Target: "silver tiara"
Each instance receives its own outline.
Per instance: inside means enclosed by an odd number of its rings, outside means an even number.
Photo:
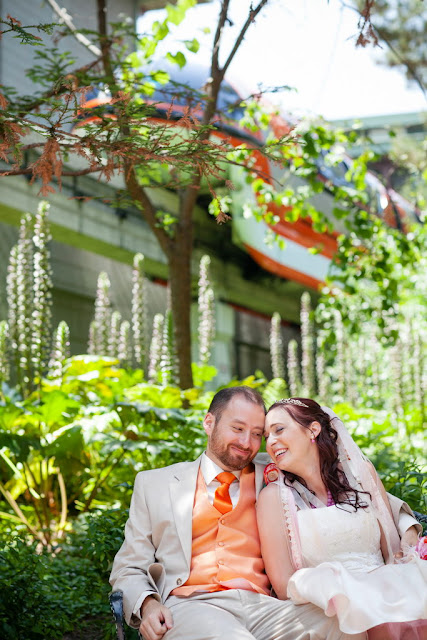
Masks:
[[[292,398],[288,398],[286,399],[282,399],[276,402],[279,404],[290,404],[299,406],[307,408],[309,408],[308,405],[304,404],[304,403],[297,399]]]

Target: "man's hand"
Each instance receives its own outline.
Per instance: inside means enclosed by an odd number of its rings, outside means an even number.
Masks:
[[[168,608],[149,595],[144,601],[141,608],[142,620],[139,629],[139,631],[145,640],[160,640],[168,630],[172,628],[173,624],[172,614]]]

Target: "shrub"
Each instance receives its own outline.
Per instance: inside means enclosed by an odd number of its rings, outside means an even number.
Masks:
[[[50,554],[43,549],[37,554],[35,544],[29,544],[23,539],[15,538],[0,553],[0,590],[2,594],[0,605],[0,636],[5,640],[61,640],[65,632],[83,632],[84,628],[95,624],[102,634],[97,638],[106,638],[111,622],[108,604],[108,586],[99,574],[96,567],[90,560],[76,554],[66,548],[60,550],[55,554]]]

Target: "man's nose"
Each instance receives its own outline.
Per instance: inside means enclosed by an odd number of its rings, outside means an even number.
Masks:
[[[251,435],[249,432],[241,432],[239,436],[239,442],[242,447],[248,448],[250,447],[250,443]]]

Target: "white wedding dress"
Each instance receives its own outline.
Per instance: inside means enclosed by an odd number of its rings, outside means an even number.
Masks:
[[[382,623],[414,621],[427,618],[427,561],[414,557],[403,563],[385,565],[380,549],[380,530],[377,520],[370,509],[353,509],[344,505],[312,509],[300,510],[297,515],[301,547],[305,567],[293,574],[288,585],[288,596],[297,604],[310,602],[323,609],[328,616],[337,616],[341,632],[354,635],[355,639],[364,638],[366,630]]]

